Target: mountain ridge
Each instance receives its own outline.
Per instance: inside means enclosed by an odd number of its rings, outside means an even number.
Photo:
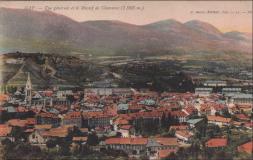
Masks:
[[[47,52],[66,52],[77,51],[81,52],[86,51],[95,54],[97,53],[105,55],[120,55],[124,54],[135,55],[141,53],[145,55],[154,55],[160,53],[167,53],[174,50],[183,50],[189,52],[198,52],[200,51],[215,52],[234,51],[242,53],[252,53],[252,39],[239,39],[238,35],[229,33],[223,33],[211,24],[197,20],[193,20],[183,23],[173,19],[169,19],[143,25],[137,25],[115,20],[101,20],[78,22],[66,16],[49,11],[36,11],[17,9],[0,8],[0,36],[4,37],[0,43],[2,50],[16,46],[11,44],[18,40],[26,42],[32,46],[19,43],[18,47],[25,53],[27,48],[35,53],[37,48],[49,47]],[[5,38],[8,38],[10,43],[6,44]],[[245,34],[240,32],[240,36],[248,36]]]

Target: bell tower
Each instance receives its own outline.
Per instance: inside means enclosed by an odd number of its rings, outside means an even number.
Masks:
[[[32,85],[30,76],[30,72],[28,72],[28,74],[25,90],[25,100],[26,104],[30,106],[31,105],[32,95]]]

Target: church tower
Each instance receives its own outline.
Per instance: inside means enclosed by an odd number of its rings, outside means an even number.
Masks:
[[[32,85],[29,71],[28,74],[28,76],[25,89],[25,100],[26,104],[30,106],[31,105],[32,95]]]

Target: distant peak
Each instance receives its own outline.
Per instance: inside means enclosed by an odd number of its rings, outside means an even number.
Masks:
[[[12,13],[14,15],[18,15],[22,16],[27,15],[36,17],[37,16],[41,16],[46,17],[50,16],[58,18],[60,17],[66,19],[70,20],[74,22],[76,22],[76,21],[67,16],[60,14],[57,13],[49,10],[38,11],[38,10],[25,9],[11,8],[0,7],[0,12],[7,13]]]
[[[252,42],[252,34],[248,33],[246,33],[235,31],[232,31],[224,33],[224,36],[227,38],[239,40],[248,40]]]
[[[126,25],[137,26],[134,24],[132,24],[124,22],[117,20],[87,20],[89,21],[80,22],[83,24],[93,24],[91,25],[100,24],[104,24],[111,25],[109,24],[114,25]]]
[[[225,32],[228,33],[242,33],[238,31],[228,31],[230,32]]]
[[[187,25],[188,24],[202,24],[209,25],[213,26],[209,23],[204,21],[196,20],[191,20],[184,23],[185,24]]]
[[[192,29],[193,29],[203,32],[210,34],[222,35],[220,34],[222,34],[216,27],[209,23],[203,21],[197,20],[191,20],[183,24],[186,26]]]
[[[167,20],[163,20],[148,24],[146,25],[157,25],[162,24],[166,25],[173,24],[180,24],[181,26],[182,23],[174,19],[165,19]]]
[[[180,22],[175,19],[167,19],[159,21],[162,22],[171,22],[182,23]]]
[[[241,35],[243,34],[248,36],[252,36],[252,33],[246,32],[232,31],[230,31],[223,34],[228,34]]]

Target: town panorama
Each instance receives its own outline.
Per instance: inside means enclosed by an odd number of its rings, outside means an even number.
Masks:
[[[23,5],[8,8],[2,3],[4,7],[0,8],[0,159],[13,160],[55,159],[60,160],[91,160],[95,159],[106,160],[252,160],[252,132],[253,122],[252,105],[253,101],[252,48],[252,34],[235,27],[235,31],[225,31],[217,23],[207,16],[206,20],[195,18],[184,21],[179,18],[168,18],[164,20],[141,24],[128,23],[123,20],[101,20],[83,21],[75,19],[64,12],[39,11],[30,8],[22,9]],[[113,7],[115,13],[118,9],[131,10],[146,13],[147,6],[112,6],[101,4],[107,10],[102,13],[107,14]],[[244,16],[252,16],[252,10],[244,10],[236,5]],[[98,6],[82,6],[88,10]],[[211,6],[219,2],[209,2]],[[227,13],[222,16],[236,13]],[[63,9],[69,7],[62,5]],[[235,18],[236,23],[241,23]]]

